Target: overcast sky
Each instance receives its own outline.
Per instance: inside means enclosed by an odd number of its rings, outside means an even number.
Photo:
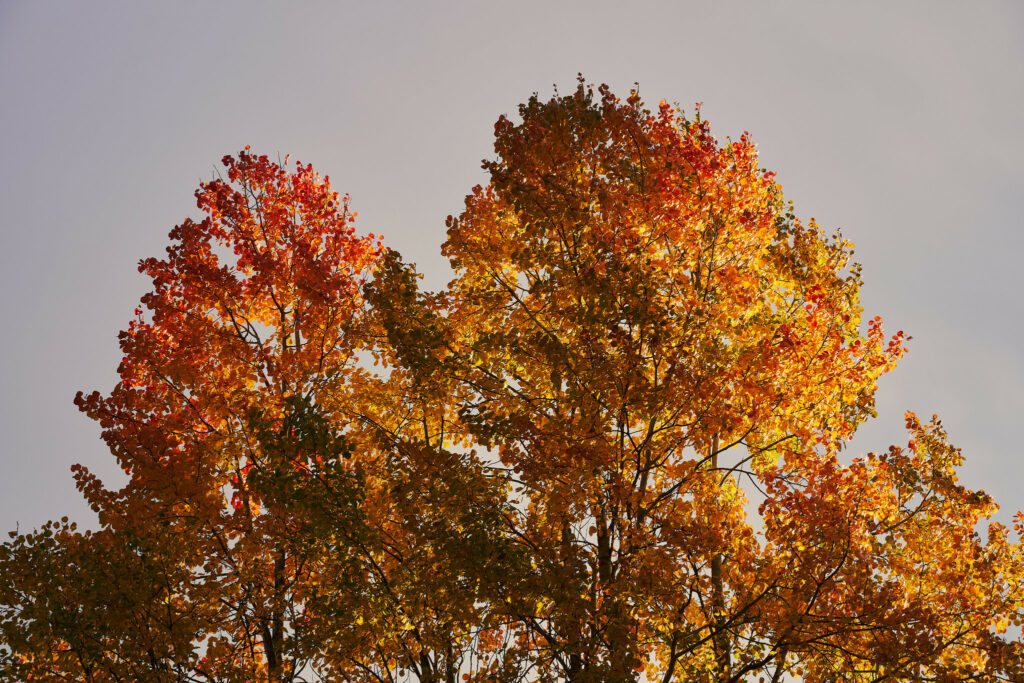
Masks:
[[[720,139],[749,130],[800,216],[844,231],[864,267],[866,313],[914,336],[909,356],[880,384],[879,419],[863,428],[853,447],[860,452],[905,442],[902,413],[939,414],[966,457],[964,483],[990,491],[1008,512],[1024,507],[1020,428],[1024,414],[1024,324],[1021,203],[1024,198],[1024,2],[440,2],[284,3],[227,2],[73,3],[0,0],[0,321],[0,530],[31,527],[65,514],[89,521],[67,468],[77,461],[115,483],[119,473],[92,423],[71,404],[76,390],[111,389],[119,356],[116,339],[149,284],[135,271],[138,259],[163,253],[171,227],[197,212],[192,194],[199,181],[211,178],[222,156],[248,145],[271,156],[289,154],[330,175],[336,189],[350,193],[360,229],[381,234],[439,288],[450,274],[439,252],[446,214],[460,212],[465,193],[484,178],[479,161],[492,153],[493,121],[532,94],[572,89],[577,72],[624,95],[636,81],[647,101],[704,102],[704,114]]]

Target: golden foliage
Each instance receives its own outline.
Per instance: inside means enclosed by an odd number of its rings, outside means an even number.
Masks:
[[[65,522],[17,536],[0,551],[0,670],[8,680],[299,681],[559,681],[592,682],[723,680],[890,681],[1021,680],[1021,647],[1003,634],[1022,620],[1022,545],[995,523],[984,540],[975,529],[996,510],[991,500],[956,483],[960,457],[939,424],[907,415],[910,444],[849,461],[839,452],[873,409],[877,381],[904,353],[905,334],[884,335],[879,318],[863,320],[851,244],[795,217],[747,135],[720,145],[699,113],[693,121],[666,103],[651,113],[634,93],[625,101],[581,83],[572,94],[522,104],[519,123],[499,118],[489,186],[474,188],[443,245],[456,277],[442,293],[421,293],[414,270],[370,237],[357,237],[348,206],[310,166],[285,167],[246,151],[224,160],[228,179],[203,184],[195,195],[206,218],[175,227],[167,257],[141,262],[154,284],[121,341],[120,382],[109,395],[78,395],[78,406],[97,422],[130,482],[112,491],[81,467],[75,475],[103,528],[83,535]]]

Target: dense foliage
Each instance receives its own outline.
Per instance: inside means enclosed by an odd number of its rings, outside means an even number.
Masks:
[[[348,206],[310,166],[285,167],[248,151],[224,159],[226,178],[203,184],[195,194],[204,219],[176,226],[166,256],[140,263],[153,285],[121,339],[120,383],[109,393],[78,394],[77,406],[102,426],[104,440],[130,479],[113,491],[82,467],[75,475],[101,526],[83,534],[66,520],[13,538],[0,549],[0,678],[27,681],[588,681],[886,681],[1021,680],[1021,644],[1004,634],[1021,623],[1024,562],[1019,537],[996,523],[977,533],[996,508],[988,497],[956,483],[960,454],[938,423],[907,415],[909,443],[862,458],[839,453],[859,424],[872,416],[876,382],[904,353],[904,333],[886,338],[878,318],[863,320],[851,244],[795,217],[747,136],[720,145],[706,123],[665,104],[649,112],[634,92],[626,101],[581,83],[574,93],[520,106],[520,122],[499,118],[488,186],[473,188],[443,247],[456,276],[441,293],[422,292],[414,268],[374,238],[356,235]]]

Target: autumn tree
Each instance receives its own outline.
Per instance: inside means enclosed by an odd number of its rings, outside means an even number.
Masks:
[[[120,490],[109,490],[83,467],[75,471],[79,487],[99,515],[102,531],[82,537],[67,523],[16,539],[3,549],[5,650],[0,657],[6,676],[28,680],[142,680],[291,681],[314,675],[376,681],[376,671],[405,667],[427,681],[440,670],[457,670],[476,604],[474,592],[455,585],[435,565],[453,563],[458,553],[449,530],[429,525],[457,507],[475,510],[472,528],[486,524],[484,505],[473,508],[467,489],[483,497],[494,485],[453,453],[446,462],[436,456],[444,416],[405,389],[400,368],[384,379],[365,368],[367,354],[380,353],[361,290],[382,263],[382,250],[372,238],[355,236],[349,206],[308,166],[286,167],[246,152],[224,159],[226,178],[203,184],[195,195],[204,220],[184,222],[173,230],[165,259],[145,259],[139,267],[154,283],[121,340],[120,381],[110,394],[79,394],[75,403],[103,427],[103,437],[130,480]],[[65,564],[69,571],[37,571]],[[111,597],[124,592],[124,608]]]
[[[861,274],[848,242],[796,217],[747,136],[720,144],[703,119],[663,103],[652,113],[634,92],[624,101],[581,82],[573,93],[521,105],[518,120],[499,118],[489,184],[473,189],[442,246],[456,276],[443,292],[422,292],[414,268],[370,237],[356,236],[348,206],[308,165],[292,170],[246,151],[224,159],[228,178],[205,184],[195,193],[205,218],[175,227],[167,257],[141,262],[154,284],[122,339],[120,382],[110,394],[79,395],[78,406],[95,420],[130,481],[114,491],[80,468],[77,484],[100,517],[100,530],[81,534],[66,520],[14,538],[0,552],[0,673],[17,680],[292,681],[781,681],[1021,680],[1022,645],[1005,635],[1022,618],[1022,517],[1014,533],[988,520],[996,509],[991,499],[956,482],[961,458],[936,419],[926,423],[907,413],[908,444],[858,458],[843,452],[858,425],[873,416],[877,381],[904,353],[905,334],[884,335],[879,318],[865,319],[858,298]]]

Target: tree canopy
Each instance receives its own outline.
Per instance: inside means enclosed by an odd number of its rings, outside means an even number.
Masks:
[[[76,396],[129,479],[112,489],[83,467],[74,469],[79,488],[99,517],[99,529],[81,532],[65,518],[0,546],[0,678],[27,681],[330,681],[369,682],[886,681],[1022,680],[1024,649],[1010,634],[1024,617],[1024,517],[1012,531],[992,521],[994,501],[957,483],[961,456],[937,421],[906,414],[908,442],[857,458],[843,451],[859,425],[873,416],[877,381],[905,353],[905,334],[885,335],[879,317],[865,319],[858,297],[861,280],[850,242],[796,216],[747,135],[719,143],[705,120],[663,103],[651,112],[635,92],[624,100],[581,82],[574,92],[521,104],[518,119],[499,118],[487,185],[473,188],[443,243],[455,277],[441,292],[422,291],[415,268],[374,236],[357,235],[349,206],[311,166],[275,162],[246,150],[223,159],[227,174],[195,191],[202,218],[175,226],[166,255],[139,264],[153,284],[119,341],[123,356],[115,389]]]

